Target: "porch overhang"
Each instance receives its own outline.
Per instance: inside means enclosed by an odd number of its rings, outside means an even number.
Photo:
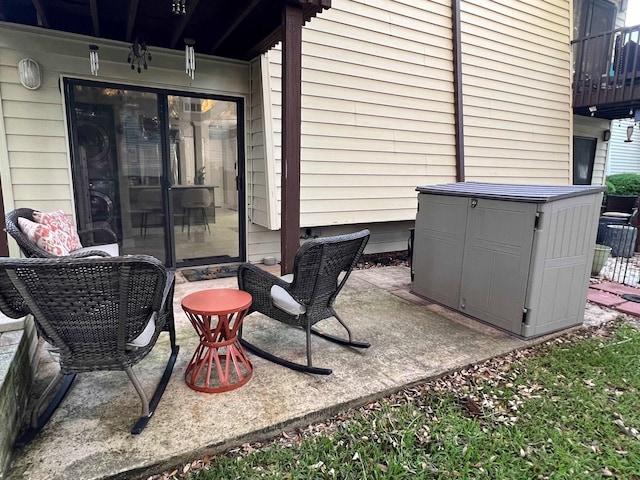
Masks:
[[[185,38],[194,39],[196,53],[248,61],[267,51],[282,39],[283,33],[282,13],[285,6],[293,6],[301,9],[304,23],[308,21],[323,10],[330,8],[332,0],[185,0],[185,14],[173,14],[173,0],[137,0],[100,2],[93,0],[0,0],[0,20],[13,23],[131,43],[137,38],[150,46],[183,50]]]

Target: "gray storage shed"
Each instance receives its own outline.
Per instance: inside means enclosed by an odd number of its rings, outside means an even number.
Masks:
[[[449,184],[417,187],[418,201],[412,263],[414,272],[413,293],[435,301],[524,338],[540,335],[582,323],[583,319],[602,197],[603,186],[554,186],[461,182]]]

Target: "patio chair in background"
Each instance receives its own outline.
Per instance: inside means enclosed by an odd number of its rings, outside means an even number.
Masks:
[[[38,333],[59,353],[60,370],[39,399],[32,413],[30,428],[16,441],[16,446],[21,446],[32,440],[47,422],[69,389],[77,373],[106,370],[124,370],[133,384],[142,402],[142,414],[130,432],[136,434],[142,431],[153,414],[170,378],[179,348],[176,344],[173,311],[174,273],[169,271],[155,258],[144,254],[122,257],[31,259],[0,258],[0,311],[15,319],[28,313],[33,315]],[[132,368],[152,350],[159,335],[163,331],[169,332],[171,352],[162,377],[150,401],[146,395]],[[57,392],[46,408],[40,413],[45,402],[60,382]]]
[[[282,277],[275,276],[254,265],[247,263],[241,264],[238,270],[238,278],[239,288],[252,294],[253,300],[249,313],[258,312],[286,324],[303,328],[306,333],[307,365],[289,361],[255,346],[244,338],[241,330],[239,337],[242,345],[252,352],[266,359],[295,370],[318,374],[331,374],[331,369],[314,367],[312,363],[311,340],[312,333],[328,340],[344,345],[361,348],[370,347],[369,343],[353,341],[350,329],[334,310],[333,305],[365,247],[370,235],[368,229],[351,234],[313,239],[303,244],[295,255],[293,273]],[[313,327],[317,322],[334,316],[346,330],[348,338],[342,338],[320,332]]]
[[[211,207],[213,200],[211,191],[207,188],[194,187],[186,189],[182,192],[181,203],[184,213],[182,232],[186,223],[188,231],[188,236],[190,236],[191,225],[192,221],[192,214],[197,213],[193,220],[195,225],[197,221],[197,214],[199,213],[202,224],[205,230],[211,233],[209,224],[209,220],[207,216],[206,209]],[[215,207],[213,210],[213,221],[215,224]]]
[[[77,233],[84,248],[70,252],[69,255],[74,257],[101,256],[105,257],[118,255],[118,251],[117,236],[106,223],[95,225],[90,229],[79,231]],[[24,233],[19,224],[19,218],[23,218],[31,222],[35,222],[34,215],[35,210],[28,208],[19,208],[10,212],[5,215],[6,222],[6,231],[15,239],[23,254],[29,258],[56,258],[59,256],[40,247]]]

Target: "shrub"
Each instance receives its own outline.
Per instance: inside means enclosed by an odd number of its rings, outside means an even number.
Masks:
[[[630,173],[622,173],[618,174],[610,175],[606,178],[607,194],[610,195],[633,195],[637,196],[640,195],[640,174]]]

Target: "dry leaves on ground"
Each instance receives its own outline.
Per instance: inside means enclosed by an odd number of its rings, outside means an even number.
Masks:
[[[417,401],[427,393],[454,392],[469,415],[481,417],[490,413],[493,421],[511,424],[517,421],[516,413],[521,402],[529,398],[544,394],[543,388],[538,385],[519,386],[516,399],[505,403],[493,393],[484,393],[480,386],[496,387],[502,385],[509,387],[517,376],[521,363],[537,353],[540,347],[553,344],[566,344],[583,339],[598,337],[609,338],[622,321],[629,321],[629,317],[620,317],[620,319],[592,327],[575,329],[542,343],[541,345],[514,351],[427,382],[421,385],[406,388],[383,399],[371,402],[357,409],[352,409],[332,417],[325,421],[282,432],[280,436],[266,442],[247,443],[229,450],[222,455],[242,457],[267,446],[278,444],[289,447],[300,444],[304,439],[324,435],[330,435],[346,422],[351,421],[357,413],[366,417],[368,413],[382,409],[383,401],[392,406]],[[151,476],[146,480],[167,480],[186,477],[189,472],[206,469],[215,456],[207,456],[170,471]],[[620,417],[616,423],[623,432],[640,440],[640,432],[626,426]],[[629,322],[637,326],[637,320]]]

